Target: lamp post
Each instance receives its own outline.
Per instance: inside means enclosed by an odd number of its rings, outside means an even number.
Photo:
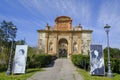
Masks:
[[[10,75],[12,72],[11,68],[13,67],[11,67],[12,61],[11,63],[12,59],[12,55],[14,43],[14,39],[16,34],[16,30],[17,30],[16,26],[13,26],[11,27],[12,31],[12,36],[11,37],[12,41],[10,53],[9,57],[8,68],[6,74],[6,75]]]
[[[107,76],[109,77],[113,77],[111,69],[110,54],[109,47],[109,33],[110,29],[111,25],[110,27],[107,23],[105,27],[104,26],[105,31],[107,34],[107,44],[108,56],[108,71]]]

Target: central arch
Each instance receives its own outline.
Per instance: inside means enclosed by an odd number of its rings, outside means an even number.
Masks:
[[[59,50],[58,55],[59,53],[59,57],[67,57],[68,49],[68,42],[65,38],[61,38],[63,39],[60,39],[58,45],[60,46],[58,48]]]

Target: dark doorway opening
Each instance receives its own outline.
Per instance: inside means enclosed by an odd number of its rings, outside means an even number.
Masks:
[[[68,41],[65,39],[63,38],[59,40],[59,53],[58,51],[59,54],[60,59],[62,57],[67,57],[68,44]]]
[[[67,50],[65,49],[59,49],[59,57],[67,57]]]

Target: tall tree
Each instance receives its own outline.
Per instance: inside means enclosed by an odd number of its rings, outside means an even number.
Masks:
[[[111,48],[110,46],[109,50],[110,48],[110,56],[113,58],[120,58],[120,49],[116,48]],[[107,51],[107,46],[104,50],[104,56],[107,57],[108,56]]]
[[[3,33],[2,29],[0,27],[0,47],[2,45]]]
[[[6,22],[4,19],[2,23],[1,21],[0,32],[0,38],[2,42],[4,42],[3,46],[4,45],[7,45],[5,44],[11,41],[11,39],[16,37],[16,31],[18,31],[13,28],[14,27],[16,26],[11,22]]]
[[[17,42],[16,40],[16,45],[24,45],[26,43],[25,40],[18,40]]]
[[[2,43],[3,39],[2,41],[3,34],[3,32],[0,27],[0,54],[2,51]]]

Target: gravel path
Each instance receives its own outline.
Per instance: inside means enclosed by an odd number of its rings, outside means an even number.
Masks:
[[[77,72],[75,67],[72,63],[70,59],[57,59],[55,62],[54,66],[52,67],[46,68],[45,67],[46,71],[40,72],[38,72],[28,79],[29,80],[84,80],[82,78]]]

